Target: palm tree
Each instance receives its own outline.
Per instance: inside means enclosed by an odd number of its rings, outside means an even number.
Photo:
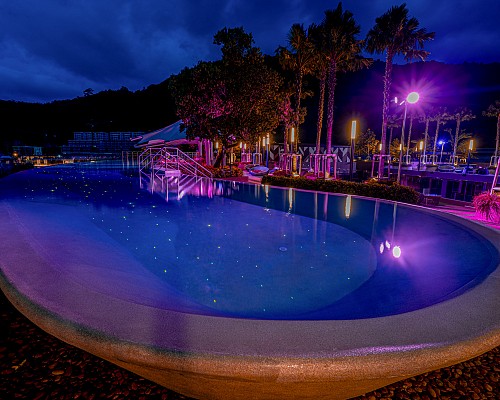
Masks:
[[[463,107],[456,110],[453,114],[451,118],[456,121],[455,136],[452,135],[453,145],[452,162],[455,163],[455,158],[457,155],[458,144],[461,138],[460,133],[460,126],[462,122],[471,120],[475,118],[471,111],[467,108]]]
[[[436,128],[433,146],[433,155],[436,155],[437,145],[440,127],[442,125],[443,125],[453,117],[447,112],[447,110],[445,106],[444,108],[440,108],[434,112],[432,116],[431,117],[431,121],[436,121]]]
[[[397,114],[390,114],[388,118],[388,126],[390,134],[389,135],[389,141],[387,142],[391,143],[392,141],[393,133],[393,129],[401,127],[401,125],[400,121],[402,120],[402,116]]]
[[[389,135],[389,156],[388,168],[389,172],[388,172],[390,175],[390,171],[393,153],[391,150],[393,133],[394,128],[400,128],[402,123],[398,122],[403,118],[399,115],[395,114],[390,114],[389,117],[388,121]],[[400,140],[398,140],[397,145],[398,146],[399,146]],[[382,164],[382,159],[381,162]]]
[[[483,116],[490,117],[497,117],[496,141],[494,157],[499,157],[500,155],[499,151],[500,143],[500,100],[495,100],[495,104],[491,104],[486,111],[483,111]]]
[[[319,26],[313,23],[309,26],[308,30],[309,36],[314,47],[315,56],[314,61],[314,74],[319,80],[319,86],[320,90],[318,108],[317,128],[316,141],[316,154],[321,154],[321,135],[323,123],[324,106],[326,87],[326,81],[328,69],[328,63],[327,56],[325,53],[325,33],[323,28],[320,24]]]
[[[301,104],[303,79],[306,74],[310,73],[315,55],[313,46],[303,25],[304,24],[293,24],[287,36],[287,41],[290,49],[280,46],[277,50],[280,62],[285,69],[289,69],[293,71],[295,76],[295,90],[294,125],[297,130],[296,137],[298,139],[298,130],[301,120],[301,114],[303,115],[300,104]],[[299,144],[297,139],[294,146]]]
[[[410,120],[408,134],[406,155],[408,159],[409,151],[410,147],[411,149],[411,137],[413,125],[413,122],[414,118],[418,115],[413,111],[411,111],[409,116]],[[406,162],[409,162],[409,160],[406,160]]]
[[[291,96],[289,92],[284,89],[283,102],[281,103],[279,112],[280,116],[280,121],[284,128],[283,142],[284,148],[284,153],[287,154],[288,152],[288,133],[289,129],[293,126],[294,120],[294,113],[291,104],[291,99],[290,101]]]
[[[419,28],[419,21],[415,18],[409,18],[405,2],[401,5],[392,7],[384,14],[376,19],[375,25],[368,33],[366,41],[366,50],[371,54],[375,53],[380,54],[386,53],[386,62],[384,78],[384,90],[382,116],[382,132],[381,134],[382,154],[386,153],[386,141],[387,119],[389,111],[390,96],[390,92],[392,80],[392,67],[394,55],[403,55],[406,61],[416,59],[425,60],[430,53],[423,49],[424,43],[434,38],[435,32],[428,32],[423,28]],[[383,164],[379,163],[379,176],[382,176],[383,168]]]
[[[324,30],[324,51],[328,61],[328,78],[327,126],[326,151],[327,154],[331,154],[332,148],[332,138],[334,115],[334,100],[337,72],[354,71],[371,64],[373,60],[365,58],[360,55],[364,42],[356,38],[360,32],[360,27],[356,22],[351,12],[347,10],[343,11],[342,6],[340,2],[335,10],[329,10],[325,11],[325,16],[321,24]]]
[[[431,116],[425,113],[421,115],[420,120],[421,123],[425,123],[424,139],[424,143],[423,152],[424,160],[426,160],[426,151],[428,143],[428,137],[429,125],[431,120]]]

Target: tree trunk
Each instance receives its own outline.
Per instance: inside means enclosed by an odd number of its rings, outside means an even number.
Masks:
[[[326,72],[321,74],[320,83],[320,92],[318,110],[317,130],[316,145],[316,154],[320,154],[321,140],[321,135],[323,119],[324,109],[324,103],[326,84]]]
[[[383,177],[383,171],[384,167],[383,156],[386,155],[386,137],[387,123],[389,111],[390,97],[390,93],[392,74],[392,64],[393,54],[388,51],[386,58],[386,62],[384,78],[383,108],[382,113],[382,121],[381,144],[381,158],[378,170],[379,178]]]
[[[407,154],[408,156],[411,144],[411,137],[412,129],[413,119],[413,115],[410,115],[410,122],[408,134],[407,147]]]
[[[500,139],[500,112],[498,115],[497,122],[496,141],[495,153],[495,157],[498,157],[500,154],[499,155]]]
[[[392,125],[389,130],[390,134],[389,133],[388,148],[388,153],[390,156],[391,152],[391,146],[393,134],[393,130],[394,128]]]
[[[221,165],[223,161],[223,156],[225,152],[223,148],[222,147],[220,152],[218,152],[218,153],[215,161],[213,166],[216,168],[219,168]]]
[[[289,128],[288,125],[285,125],[284,136],[284,141],[283,139],[284,147],[284,154],[287,154],[288,152],[288,132]]]
[[[454,139],[454,143],[452,157],[452,162],[453,164],[456,156],[458,145],[459,132],[460,132],[461,117],[460,114],[455,115],[457,119],[456,130]]]
[[[428,131],[429,127],[430,119],[428,116],[426,119],[425,126],[424,139],[424,143],[423,152],[424,160],[426,160],[425,156],[426,156],[427,143],[428,135]]]
[[[433,149],[433,154],[436,155],[437,147],[438,136],[439,132],[439,128],[441,121],[441,117],[439,116],[438,115],[436,123],[437,121],[437,123],[434,140]]]
[[[332,136],[334,116],[334,100],[336,81],[336,62],[332,60],[330,63],[328,74],[328,93],[327,116],[327,122],[326,153],[331,155],[332,149]]]
[[[302,70],[297,72],[296,83],[296,106],[294,122],[295,127],[295,134],[292,152],[297,153],[298,151],[299,131],[300,117],[302,88],[303,74]]]

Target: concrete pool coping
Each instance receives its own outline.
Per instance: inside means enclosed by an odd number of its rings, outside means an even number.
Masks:
[[[421,310],[388,317],[346,321],[270,321],[221,318],[170,311],[164,303],[156,307],[150,304],[157,291],[165,288],[153,286],[150,292],[144,292],[143,285],[151,283],[152,276],[115,243],[81,220],[67,208],[61,211],[47,209],[41,216],[36,209],[24,209],[22,202],[0,202],[0,208],[3,218],[0,228],[1,271],[0,286],[13,304],[30,319],[52,335],[117,364],[181,393],[198,398],[247,398],[249,390],[258,398],[348,398],[405,378],[466,360],[500,345],[500,271],[498,267],[484,282],[458,297]],[[456,221],[485,237],[500,251],[498,232],[479,224],[446,214],[447,219]],[[67,217],[55,222],[52,217],[56,211],[73,217],[72,224],[67,224]],[[110,284],[121,295],[113,297],[106,289]],[[55,244],[63,252],[56,257],[51,249]],[[128,272],[131,267],[135,271],[132,283]]]

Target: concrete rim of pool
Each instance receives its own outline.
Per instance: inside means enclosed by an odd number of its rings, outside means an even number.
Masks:
[[[43,238],[32,231],[22,208],[6,202],[0,202],[0,209],[4,218],[0,227],[0,248],[2,256],[0,267],[0,286],[8,298],[22,313],[47,332],[65,341],[178,392],[200,399],[246,399],[251,392],[253,398],[271,399],[290,398],[347,398],[359,395],[402,379],[470,359],[500,345],[500,268],[496,268],[483,282],[458,297],[412,312],[380,318],[341,321],[283,321],[222,318],[176,312],[163,308],[147,306],[123,296],[114,297],[104,290],[106,281],[94,279],[100,272],[112,270],[105,278],[125,293],[131,289],[130,276],[121,267],[125,261],[130,266],[128,254],[112,243],[97,244],[74,228],[56,233],[59,246],[66,250],[63,255],[54,260],[44,247]],[[498,232],[474,222],[450,215],[444,216],[485,237],[500,251]],[[148,274],[138,263],[132,266],[139,277],[134,283],[136,290],[149,279]],[[81,255],[90,245],[93,263]]]

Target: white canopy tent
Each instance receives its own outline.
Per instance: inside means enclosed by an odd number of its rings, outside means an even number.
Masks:
[[[180,129],[182,121],[180,120],[166,127],[153,132],[148,133],[143,135],[136,138],[137,142],[133,147],[140,148],[155,145],[159,145],[161,144],[169,146],[176,146],[184,144],[199,145],[201,140],[197,139],[191,140],[187,139],[185,132],[181,132],[181,129]]]
[[[196,138],[191,140],[187,138],[185,132],[181,131],[182,120],[180,120],[164,128],[133,138],[136,142],[134,147],[140,149],[155,146],[167,146],[176,147],[185,144],[198,146],[198,154],[203,156],[207,164],[210,164],[213,158],[212,142],[206,139],[202,140]]]

